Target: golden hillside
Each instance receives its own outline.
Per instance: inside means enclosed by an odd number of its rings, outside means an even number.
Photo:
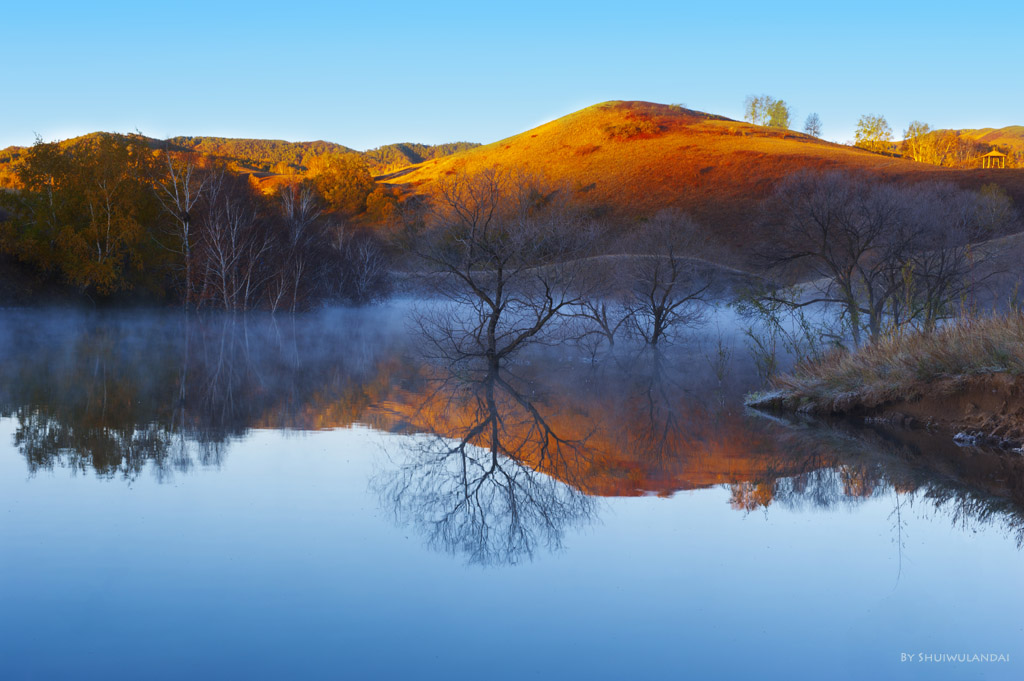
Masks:
[[[1024,150],[1024,126],[1017,125],[1000,128],[963,129],[958,131],[963,136],[988,144],[1013,150]]]
[[[1010,170],[1001,172],[950,170],[823,141],[794,131],[761,127],[675,106],[648,103],[615,101],[595,105],[512,137],[451,156],[422,163],[376,178],[410,195],[429,193],[437,180],[463,172],[471,174],[488,167],[518,168],[545,176],[550,182],[571,187],[579,199],[604,209],[624,224],[645,218],[668,206],[689,212],[720,235],[724,243],[740,248],[765,236],[752,232],[760,201],[771,192],[779,180],[796,171],[807,169],[845,169],[879,175],[898,181],[949,180],[973,189],[991,181],[1003,185],[1019,203],[1024,202],[1024,171]]]

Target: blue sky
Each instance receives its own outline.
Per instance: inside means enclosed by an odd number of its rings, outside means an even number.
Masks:
[[[31,143],[37,133],[49,141],[96,130],[134,131],[158,137],[183,134],[335,141],[361,150],[392,142],[495,141],[586,106],[613,98],[675,103],[740,119],[745,96],[764,93],[786,100],[795,111],[797,128],[811,111],[820,114],[826,139],[850,140],[858,117],[866,112],[885,115],[897,135],[915,118],[937,127],[997,127],[1024,123],[1024,10],[1020,3],[923,3],[735,2],[389,3],[207,2],[17,2],[4,7],[0,44],[0,146]]]

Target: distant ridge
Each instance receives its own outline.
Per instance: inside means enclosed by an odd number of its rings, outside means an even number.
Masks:
[[[289,142],[281,140],[263,139],[177,136],[165,140],[170,144],[206,155],[227,159],[254,170],[269,171],[277,164],[287,164],[297,169],[306,166],[313,157],[327,153],[345,153],[355,151],[350,148],[339,144],[323,141],[301,142]]]
[[[362,152],[340,144],[324,141],[292,142],[273,139],[213,137],[209,136],[178,136],[163,140],[142,136],[152,148],[168,148],[179,151],[192,151],[207,156],[221,159],[234,166],[236,171],[256,173],[302,173],[314,157],[330,153],[355,153],[362,157],[372,173],[379,173],[481,146],[477,143],[457,142],[434,145],[415,143],[402,143],[387,145]],[[0,150],[0,168],[17,160],[29,147],[13,146]],[[118,134],[95,132],[61,141],[61,144],[75,144],[105,134]]]
[[[1024,125],[1014,125],[1001,128],[960,129],[955,131],[966,137],[995,146],[1002,146],[1016,150],[1024,150]]]

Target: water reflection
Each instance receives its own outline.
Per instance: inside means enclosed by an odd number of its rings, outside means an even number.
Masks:
[[[362,425],[399,434],[371,485],[399,523],[415,526],[431,546],[485,564],[516,562],[562,546],[568,533],[595,519],[599,497],[673,494],[680,491],[726,486],[733,509],[748,513],[781,506],[793,510],[851,505],[885,494],[894,494],[897,516],[905,503],[966,528],[997,524],[1020,547],[1024,542],[1024,464],[1018,456],[957,447],[946,438],[847,422],[773,419],[747,413],[740,405],[743,366],[732,367],[736,380],[723,388],[721,373],[690,348],[617,356],[598,363],[568,361],[567,357],[537,354],[500,370],[443,369],[413,360],[400,316],[381,311],[346,311],[280,322],[269,318],[146,316],[135,314],[66,316],[57,321],[37,313],[6,313],[0,331],[0,413],[14,420],[14,443],[32,471],[62,467],[107,477],[133,479],[148,468],[162,479],[197,466],[221,466],[231,445],[254,429],[322,429]]]
[[[392,508],[398,521],[419,527],[431,545],[467,557],[470,562],[483,564],[512,563],[532,556],[536,548],[559,549],[566,529],[586,523],[595,511],[594,498],[585,494],[577,476],[588,467],[586,437],[573,432],[563,435],[542,406],[529,399],[513,375],[491,369],[482,376],[464,379],[454,375],[425,381],[410,410],[393,404],[393,415],[404,422],[406,429],[424,435],[409,437],[393,458],[394,468],[381,473],[372,483],[386,505]]]
[[[329,316],[279,323],[272,318],[125,314],[76,316],[61,319],[30,313],[9,313],[2,328],[3,359],[0,363],[0,413],[17,421],[15,441],[33,472],[58,466],[108,477],[134,478],[150,464],[160,477],[196,466],[219,466],[229,444],[255,428],[313,428],[337,421],[351,422],[382,394],[380,362],[391,361],[389,329],[364,318],[352,325],[346,317]]]
[[[993,525],[1003,529],[1019,548],[1024,548],[1024,458],[994,449],[959,447],[949,437],[933,435],[925,431],[897,428],[875,423],[859,423],[848,420],[824,420],[794,415],[784,419],[771,418],[781,424],[777,436],[779,443],[797,457],[828,456],[835,462],[816,471],[811,475],[759,483],[771,486],[771,501],[792,508],[802,508],[809,504],[821,508],[852,503],[892,491],[900,504],[924,501],[919,506],[937,515],[944,515],[956,526],[968,531]]]

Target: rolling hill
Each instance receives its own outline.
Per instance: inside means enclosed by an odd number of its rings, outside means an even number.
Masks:
[[[274,184],[273,180],[266,182],[267,178],[278,178],[278,184],[285,180],[282,176],[304,173],[312,159],[319,155],[337,153],[354,153],[363,158],[371,172],[378,173],[442,157],[479,146],[475,143],[461,142],[433,145],[414,143],[391,144],[361,152],[346,146],[327,141],[291,142],[281,140],[190,136],[179,136],[163,140],[145,137],[148,144],[155,149],[167,147],[179,151],[192,151],[202,155],[223,160],[236,172],[249,174],[261,184]],[[0,176],[9,171],[28,147],[13,146],[0,150]],[[70,145],[96,137],[103,133],[91,133],[82,136],[63,140],[61,144]]]
[[[598,104],[486,146],[462,142],[441,145],[391,144],[360,153],[336,143],[205,137],[176,137],[165,141],[146,138],[151,145],[193,150],[226,161],[234,171],[247,174],[262,191],[269,193],[301,177],[312,157],[324,153],[359,153],[379,182],[405,198],[430,194],[439,180],[492,167],[521,169],[545,177],[554,186],[567,187],[578,200],[623,229],[668,207],[686,211],[714,232],[720,243],[737,252],[749,251],[772,237],[757,225],[760,205],[782,178],[801,170],[845,169],[903,183],[930,180],[949,181],[973,190],[991,182],[1002,186],[1019,206],[1024,206],[1024,169],[968,170],[944,168],[820,140],[798,132],[758,126],[678,106],[635,101],[615,101]],[[997,129],[962,130],[961,134],[984,142],[1024,149],[1024,125]],[[0,151],[0,186],[9,186],[13,168],[24,148],[13,147]]]
[[[303,172],[315,156],[331,153],[355,153],[361,156],[372,172],[384,172],[438,158],[480,146],[476,143],[461,142],[433,145],[407,142],[386,145],[362,152],[336,143],[322,141],[306,142],[289,142],[281,140],[205,137],[175,137],[166,141],[173,146],[192,150],[205,155],[214,156],[236,162],[244,168],[258,172],[272,172],[280,163],[290,166],[289,172]]]
[[[430,145],[414,143],[401,143],[382,146],[362,152],[363,158],[374,173],[384,173],[437,158],[482,146],[478,143],[462,142],[455,142],[438,145]]]
[[[1016,125],[997,129],[993,128],[969,129],[962,129],[957,131],[963,136],[995,146],[1004,147],[1008,149],[1024,151],[1024,126]]]
[[[409,196],[429,194],[438,181],[462,173],[472,174],[488,167],[517,168],[542,175],[554,185],[570,187],[578,199],[601,209],[624,226],[669,207],[686,211],[716,232],[724,245],[744,250],[771,237],[756,229],[758,206],[782,178],[794,172],[809,169],[846,169],[896,181],[946,180],[971,189],[994,182],[1003,186],[1018,204],[1024,205],[1024,170],[991,171],[946,169],[831,143],[793,131],[762,127],[680,107],[642,102],[615,101],[598,104],[495,143],[412,166],[377,178]]]
[[[306,166],[313,157],[328,153],[347,153],[355,150],[339,144],[324,141],[304,142],[289,142],[281,140],[180,136],[165,140],[174,147],[188,149],[204,155],[216,157],[235,162],[241,167],[258,171],[270,171],[272,167],[278,164],[287,164],[296,169]]]

